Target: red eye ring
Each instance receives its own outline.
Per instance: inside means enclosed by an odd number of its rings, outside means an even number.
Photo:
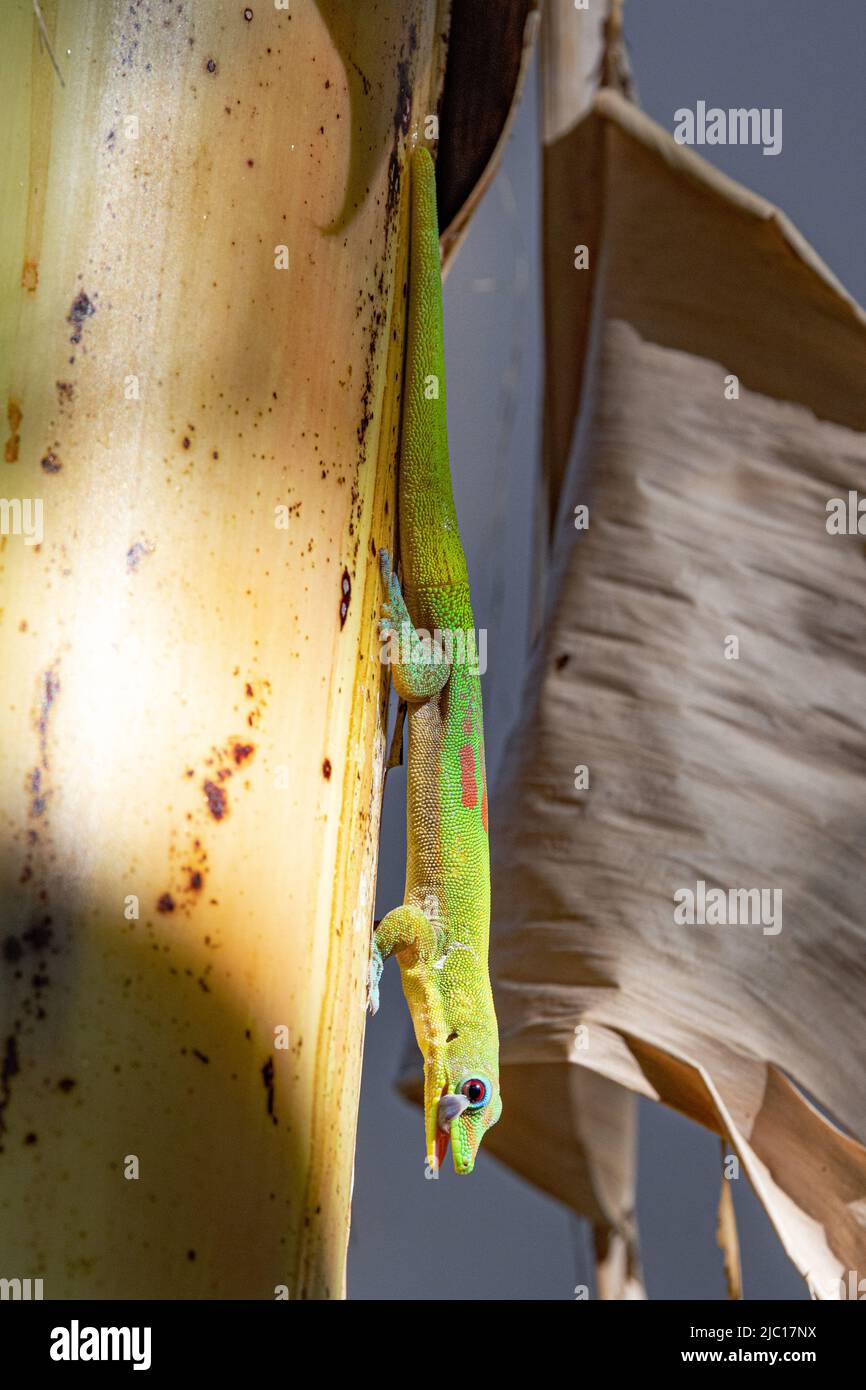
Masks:
[[[467,1100],[470,1108],[476,1109],[487,1103],[490,1095],[490,1084],[482,1077],[475,1076],[466,1079],[460,1086],[459,1091]]]

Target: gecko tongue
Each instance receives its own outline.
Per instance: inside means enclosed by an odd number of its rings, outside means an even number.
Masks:
[[[437,1129],[435,1143],[435,1153],[437,1168],[442,1166],[447,1153],[450,1137],[449,1132],[441,1129]]]

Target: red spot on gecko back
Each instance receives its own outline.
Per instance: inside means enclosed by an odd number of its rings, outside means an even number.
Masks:
[[[460,746],[459,755],[461,770],[461,801],[464,808],[474,808],[478,802],[478,793],[475,766],[475,755],[472,746],[467,743]]]
[[[485,834],[488,833],[488,801],[486,781],[486,770],[483,741],[480,746],[480,763],[482,786],[481,817],[483,827]]]

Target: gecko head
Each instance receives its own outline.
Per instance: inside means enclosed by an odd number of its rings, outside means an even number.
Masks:
[[[498,1121],[502,1113],[497,1060],[494,1056],[484,1060],[478,1065],[468,1065],[455,1059],[443,1067],[444,1077],[440,1088],[437,1081],[431,1088],[427,1111],[428,1149],[432,1166],[438,1169],[444,1161],[450,1140],[455,1172],[462,1175],[472,1172],[480,1144],[487,1130]]]

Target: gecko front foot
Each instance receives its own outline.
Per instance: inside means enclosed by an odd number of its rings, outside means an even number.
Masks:
[[[368,975],[367,1000],[367,1008],[373,1017],[378,1012],[380,1000],[379,995],[379,986],[384,966],[384,961],[378,945],[374,937]]]

